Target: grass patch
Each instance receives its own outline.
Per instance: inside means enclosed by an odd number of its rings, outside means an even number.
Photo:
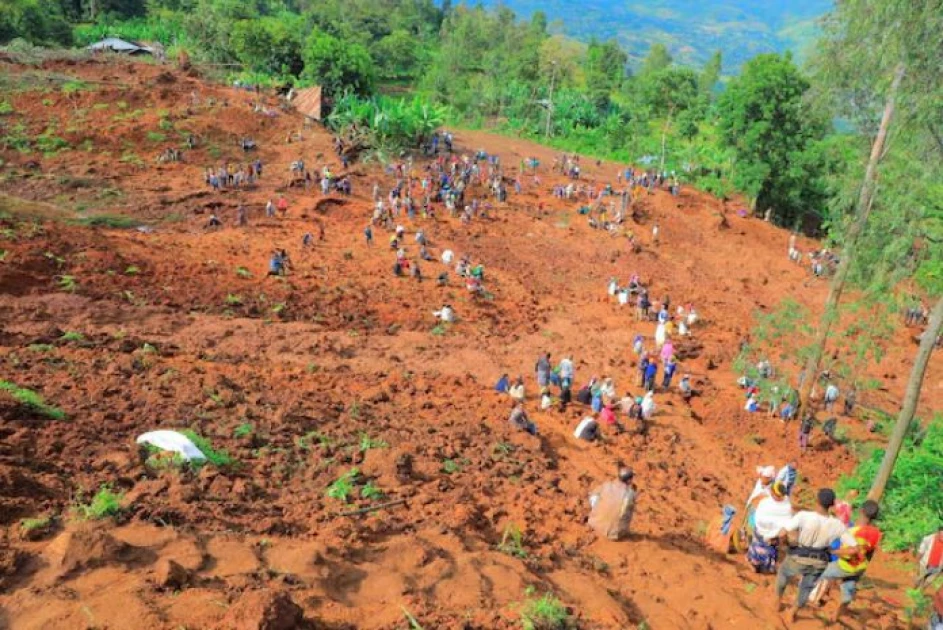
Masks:
[[[343,474],[330,485],[326,492],[327,496],[347,503],[354,491],[355,481],[359,474],[359,469],[353,468]]]
[[[334,440],[327,435],[316,431],[311,431],[302,436],[295,439],[295,443],[298,448],[307,451],[313,446],[313,442],[316,441],[322,446],[329,447],[334,445]]]
[[[101,520],[119,515],[123,509],[121,505],[124,498],[123,494],[114,492],[108,484],[103,484],[88,504],[81,503],[81,497],[74,508],[79,517],[88,520]]]
[[[359,447],[361,452],[365,452],[372,449],[379,449],[386,448],[390,445],[385,441],[379,439],[375,440],[370,437],[367,433],[363,432],[360,435]]]
[[[125,269],[124,274],[130,276],[134,276],[140,274],[140,268],[134,265],[130,265]]]
[[[237,306],[243,304],[243,299],[241,296],[234,294],[228,294],[225,299],[225,303],[230,306]]]
[[[32,344],[27,348],[31,351],[40,353],[51,352],[55,347],[49,344],[44,344],[38,343],[36,344]]]
[[[252,273],[248,269],[244,267],[238,267],[236,270],[236,275],[241,278],[245,278],[247,279],[252,277]]]
[[[129,229],[139,226],[140,222],[133,218],[117,215],[97,215],[89,217],[85,217],[78,220],[79,224],[86,227],[98,227],[112,229]]]
[[[150,142],[157,143],[161,143],[166,141],[166,135],[162,133],[158,132],[147,132],[147,138]]]
[[[431,334],[437,336],[444,336],[448,331],[448,326],[444,323],[440,323],[431,329]]]
[[[0,115],[8,115],[13,114],[15,110],[13,106],[10,102],[6,101],[0,101]]]
[[[189,429],[179,431],[194,443],[194,445],[207,457],[207,462],[219,468],[227,467],[234,465],[235,461],[225,450],[216,450],[209,440]]]
[[[526,559],[528,554],[523,545],[523,534],[520,529],[516,524],[510,523],[504,529],[501,541],[497,546],[499,551],[508,555],[522,559]]]
[[[38,518],[34,518],[22,519],[20,522],[20,529],[25,532],[29,532],[38,530],[45,529],[51,525],[52,521],[51,517],[42,517]]]
[[[463,466],[459,460],[453,459],[444,459],[442,467],[442,471],[447,474],[453,474],[461,471]]]
[[[568,611],[561,601],[550,592],[539,598],[528,600],[521,609],[521,622],[523,630],[563,630],[569,627],[570,617]],[[534,593],[533,588],[529,587],[527,591],[528,597]]]
[[[38,414],[53,420],[66,420],[66,415],[64,411],[54,406],[47,404],[42,396],[32,390],[21,388],[11,382],[0,380],[0,391],[5,391],[19,404],[28,408]]]
[[[249,423],[243,423],[236,427],[233,431],[233,437],[240,438],[247,437],[253,434],[254,430],[254,426]]]
[[[360,493],[361,498],[366,499],[373,499],[380,498],[384,495],[383,491],[379,488],[371,481],[368,482],[361,488]]]

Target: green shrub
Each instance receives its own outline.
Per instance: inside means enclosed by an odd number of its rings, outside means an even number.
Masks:
[[[235,274],[241,278],[251,278],[252,276],[251,272],[247,268],[243,267],[238,267]]]
[[[68,342],[81,342],[85,340],[84,334],[76,331],[68,331],[63,334],[60,338],[61,341]]]
[[[243,299],[241,296],[234,294],[228,294],[225,299],[225,303],[230,306],[237,306],[243,304]]]
[[[14,108],[10,102],[6,101],[0,101],[0,115],[8,115],[14,112]]]
[[[218,468],[228,467],[233,465],[235,461],[226,451],[214,449],[210,441],[192,430],[186,429],[180,432],[192,441],[195,446],[207,457],[206,461]]]
[[[539,599],[531,599],[526,602],[521,611],[521,622],[524,630],[563,630],[569,626],[569,614],[562,602],[549,592]],[[533,593],[533,589],[528,589],[528,595]]]
[[[443,462],[442,471],[448,474],[452,474],[458,472],[462,470],[462,466],[460,462],[454,459],[445,459]]]
[[[132,276],[136,275],[140,273],[140,268],[134,265],[129,265],[125,270],[125,275]]]
[[[941,474],[943,470],[943,416],[938,414],[922,432],[918,423],[914,424],[902,448],[882,499],[878,524],[884,533],[882,547],[896,551],[915,547],[927,533],[938,529],[943,508],[943,494],[940,490]],[[851,475],[841,479],[838,484],[839,493],[856,490],[863,501],[880,466],[884,453],[884,449],[875,449],[868,458],[861,461]]]
[[[328,497],[347,502],[354,491],[354,483],[359,474],[359,469],[352,468],[337,479],[329,486],[326,493]]]
[[[166,135],[162,133],[158,132],[147,132],[147,139],[152,142],[157,143],[161,143],[166,141]]]
[[[82,519],[99,520],[116,516],[121,513],[123,509],[121,505],[124,498],[123,494],[113,492],[108,484],[103,484],[88,504],[78,503],[75,507],[75,511]]]
[[[32,344],[27,348],[34,352],[38,352],[43,353],[52,351],[54,348],[54,346],[47,344],[42,344],[36,343],[38,344]]]
[[[6,381],[0,380],[0,391],[5,391],[19,404],[28,408],[38,414],[53,420],[64,420],[66,416],[65,412],[58,408],[47,404],[41,395],[31,390],[19,387],[13,383]]]

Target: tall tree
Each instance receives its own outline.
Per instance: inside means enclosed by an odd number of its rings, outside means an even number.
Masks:
[[[640,71],[641,74],[656,72],[664,69],[668,67],[672,64],[673,60],[665,45],[661,43],[656,43],[651,46],[649,53],[643,61]]]
[[[615,40],[599,42],[594,39],[588,45],[584,63],[586,85],[588,96],[600,112],[604,112],[609,109],[611,93],[621,88],[625,75],[628,57]]]
[[[722,54],[720,50],[716,50],[713,54],[704,67],[699,76],[699,91],[709,99],[713,90],[720,78],[722,71]]]
[[[736,161],[733,178],[734,184],[750,198],[754,210],[760,213],[770,210],[776,222],[790,224],[802,218],[808,207],[801,201],[818,175],[814,165],[807,165],[805,152],[812,142],[821,138],[825,131],[825,124],[803,99],[810,85],[788,55],[761,54],[748,61],[740,76],[732,80],[718,102],[718,123],[725,141],[735,149]]]

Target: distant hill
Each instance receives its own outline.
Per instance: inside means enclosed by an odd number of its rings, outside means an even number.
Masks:
[[[792,50],[801,56],[803,46],[814,38],[817,28],[816,21],[833,7],[832,0],[660,0],[635,1],[629,0],[484,0],[484,5],[504,4],[526,19],[536,10],[544,11],[553,29],[580,40],[616,38],[630,55],[631,63],[636,64],[647,52],[651,44],[658,42],[665,44],[677,62],[689,65],[700,65],[717,49],[723,50],[725,74],[735,69],[757,53]]]

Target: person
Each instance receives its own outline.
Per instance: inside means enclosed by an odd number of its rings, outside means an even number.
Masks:
[[[565,387],[560,390],[560,411],[566,411],[567,406],[573,401],[573,393],[571,392],[569,387]]]
[[[777,473],[774,481],[782,483],[782,484],[788,497],[790,496],[798,477],[797,462],[793,460],[784,465]]]
[[[644,373],[643,388],[647,391],[653,391],[655,386],[655,380],[657,373],[657,364],[653,361],[649,361],[646,365]]]
[[[881,531],[873,524],[879,513],[879,504],[871,499],[862,504],[856,525],[848,530],[856,544],[848,550],[843,546],[839,547],[836,560],[830,562],[820,577],[812,597],[813,603],[818,603],[827,593],[832,582],[839,582],[841,595],[840,603],[832,618],[833,623],[837,623],[856,595],[858,582],[864,574],[876,551],[882,535]]]
[[[243,204],[240,204],[237,209],[237,226],[244,227],[248,225],[248,212],[246,208]]]
[[[814,416],[810,413],[804,417],[800,426],[799,437],[799,445],[801,453],[805,454],[809,447],[811,434],[814,426]]]
[[[839,399],[840,392],[837,386],[833,383],[829,383],[826,388],[824,398],[825,409],[828,413],[832,411],[836,401]]]
[[[614,411],[613,404],[610,400],[603,407],[600,411],[598,418],[600,424],[604,424],[611,427],[617,426],[617,419]]]
[[[575,376],[575,369],[571,356],[565,356],[561,361],[558,367],[558,371],[560,379],[560,385],[561,389],[569,389],[572,385],[573,380]]]
[[[651,391],[648,391],[643,398],[641,405],[641,411],[643,420],[648,421],[654,416],[656,409],[656,405],[653,398],[655,392]]]
[[[207,228],[217,228],[223,225],[221,221],[215,213],[211,214],[211,215],[207,224]]]
[[[525,398],[524,384],[522,376],[518,376],[514,384],[508,390],[509,396],[514,400],[518,402],[523,402]]]
[[[921,588],[930,582],[934,577],[943,573],[943,527],[940,530],[923,538],[918,548],[918,552],[919,559],[918,563],[919,569],[918,578],[916,584],[917,588]]]
[[[272,200],[270,199],[266,202],[265,211],[265,215],[267,218],[271,218],[275,216],[275,206]]]
[[[545,388],[541,393],[540,404],[540,409],[543,411],[549,410],[553,403],[552,398],[548,389]]]
[[[578,403],[589,406],[592,402],[592,388],[594,387],[596,379],[592,378],[589,383],[578,390],[576,397]]]
[[[930,619],[928,623],[928,630],[943,630],[943,586],[937,589],[932,601],[932,609]]]
[[[682,395],[682,399],[687,403],[691,403],[689,402],[693,395],[693,392],[690,381],[690,374],[684,374],[681,379],[679,383],[679,389]]]
[[[756,471],[758,478],[750,495],[747,501],[749,505],[757,496],[768,493],[770,487],[775,480],[776,470],[773,465],[757,466]]]
[[[494,389],[500,393],[507,393],[510,388],[510,383],[508,375],[506,373],[501,376]]]
[[[857,393],[856,387],[853,386],[849,392],[845,396],[843,406],[844,415],[850,417],[854,414],[853,413],[856,401]]]
[[[535,367],[537,384],[541,388],[548,387],[551,370],[550,355],[549,353],[544,353],[539,357]]]
[[[524,431],[533,435],[537,435],[537,427],[528,417],[522,403],[515,400],[512,403],[512,410],[509,417],[509,423],[513,428]]]
[[[364,234],[366,242],[368,246],[372,245],[373,239],[373,234],[372,227],[368,224],[364,230]]]
[[[836,436],[837,424],[837,418],[833,417],[827,419],[822,426],[822,431],[828,438],[834,442],[839,442],[837,434]]]
[[[758,496],[754,509],[754,523],[753,536],[747,551],[747,559],[757,573],[775,573],[778,556],[779,532],[784,528],[793,515],[791,502],[783,482],[776,481],[771,486],[768,494]]]
[[[446,304],[440,310],[433,313],[435,317],[445,323],[453,323],[455,319],[454,311],[450,305]]]
[[[656,222],[653,226],[652,231],[652,243],[656,245],[658,244],[659,232],[659,227],[657,223]]]
[[[748,396],[745,402],[744,409],[749,412],[757,412],[759,409],[759,403],[754,393],[751,392]]]
[[[591,416],[585,416],[580,422],[575,429],[573,434],[575,438],[587,441],[595,441],[599,436],[599,426],[595,419]]]
[[[776,584],[776,591],[780,612],[782,608],[782,598],[786,587],[793,578],[800,577],[797,600],[790,613],[790,621],[794,622],[799,612],[808,602],[813,589],[829,563],[829,548],[838,539],[845,548],[844,554],[850,554],[857,546],[857,542],[840,521],[829,513],[835,502],[835,492],[830,488],[823,488],[818,491],[815,511],[800,511],[789,520],[780,532],[779,537],[788,537],[789,541],[788,555],[779,567]]]
[[[268,276],[282,276],[285,272],[285,260],[281,251],[277,250],[271,255]]]
[[[588,521],[589,526],[599,535],[614,541],[620,540],[628,535],[637,497],[637,490],[633,482],[634,474],[630,468],[621,468],[618,475],[618,479],[605,482],[592,491],[589,498],[591,509]]]

